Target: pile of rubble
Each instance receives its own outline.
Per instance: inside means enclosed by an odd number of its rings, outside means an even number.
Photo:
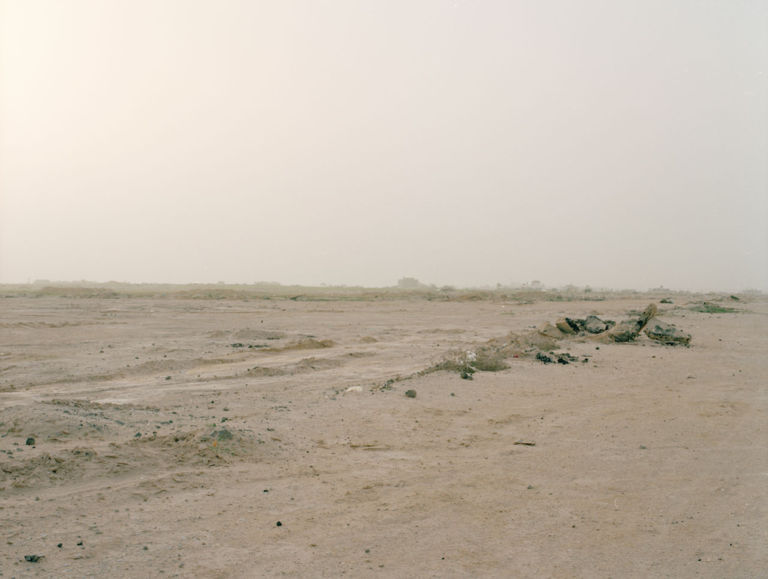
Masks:
[[[591,355],[576,356],[566,351],[556,351],[563,341],[596,341],[602,343],[631,343],[643,333],[650,339],[666,345],[690,345],[691,335],[671,324],[655,318],[658,312],[656,304],[650,304],[643,312],[621,321],[604,320],[594,314],[582,319],[562,317],[553,324],[547,323],[541,328],[528,330],[522,333],[511,332],[507,336],[492,339],[472,350],[458,350],[450,353],[438,363],[412,375],[387,381],[380,389],[390,389],[394,382],[439,371],[451,371],[459,373],[463,379],[471,380],[475,371],[500,371],[509,367],[506,361],[511,358],[532,358],[544,364],[568,364],[576,362],[589,363]]]
[[[556,339],[560,339],[572,336],[593,337],[601,341],[622,343],[634,341],[643,331],[649,339],[668,345],[690,345],[691,336],[674,325],[660,320],[656,318],[658,310],[655,304],[651,304],[639,315],[617,323],[611,320],[604,320],[594,315],[588,316],[584,319],[577,319],[566,317],[557,320],[554,325],[546,324],[539,332],[545,336]]]

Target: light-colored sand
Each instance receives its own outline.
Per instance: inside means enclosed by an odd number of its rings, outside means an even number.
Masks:
[[[432,366],[452,350],[473,350],[486,341],[569,316],[593,314],[617,320],[648,305],[650,298],[518,304],[512,301],[432,302],[423,300],[359,301],[89,299],[7,297],[0,304],[0,576],[271,577],[759,577],[768,570],[768,303],[754,298],[730,303],[739,313],[709,314],[688,311],[685,296],[660,307],[661,316],[694,335],[691,348],[662,346],[643,337],[633,344],[605,344],[576,339],[558,347],[589,362],[545,365],[529,357],[511,358],[507,371],[476,373],[473,381],[445,371],[388,383]],[[36,563],[24,561],[25,554],[44,556]]]

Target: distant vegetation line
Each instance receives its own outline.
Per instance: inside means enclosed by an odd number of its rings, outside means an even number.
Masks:
[[[434,301],[505,301],[528,303],[539,301],[602,301],[609,298],[660,298],[678,295],[695,296],[718,296],[727,295],[720,292],[684,292],[659,288],[644,291],[632,290],[598,290],[568,286],[564,288],[499,287],[487,289],[422,286],[407,288],[398,286],[377,288],[344,286],[316,286],[282,285],[278,283],[228,284],[142,284],[115,282],[52,282],[49,286],[38,283],[28,284],[0,284],[0,297],[51,297],[105,299],[128,298],[230,300],[354,301],[384,301],[404,299]]]

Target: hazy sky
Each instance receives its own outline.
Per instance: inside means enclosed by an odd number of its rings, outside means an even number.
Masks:
[[[612,287],[735,290],[768,286],[768,3],[758,0],[505,0],[304,0],[0,0],[0,282],[26,282],[34,279],[157,282],[256,282],[392,285],[403,275],[438,284],[475,285],[531,281]]]

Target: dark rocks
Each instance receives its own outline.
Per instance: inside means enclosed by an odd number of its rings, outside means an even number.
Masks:
[[[590,315],[583,319],[578,319],[565,317],[556,322],[556,326],[563,334],[582,334],[585,332],[592,334],[599,334],[604,332],[615,325],[615,322],[608,320],[603,320],[595,315]]]
[[[25,442],[26,445],[29,446],[34,446],[35,444],[35,438],[33,437],[28,437]]]
[[[650,319],[656,315],[657,311],[657,306],[652,303],[635,319],[625,320],[621,322],[614,328],[610,331],[610,338],[615,342],[621,343],[633,341],[647,325]]]
[[[621,343],[633,341],[639,334],[643,327],[638,327],[637,321],[631,320],[627,320],[619,323],[612,332],[610,337],[614,342]]]
[[[654,320],[646,326],[644,333],[651,339],[669,345],[683,345],[688,346],[690,343],[691,335],[683,331],[671,324],[663,322],[659,320]]]
[[[592,334],[598,334],[606,331],[610,327],[608,323],[602,320],[598,317],[594,315],[589,315],[584,321],[584,330]]]
[[[558,364],[566,365],[572,362],[578,361],[578,358],[569,353],[565,352],[556,354],[556,360]]]
[[[550,356],[542,352],[537,352],[535,359],[545,364],[557,363],[559,364],[566,365],[579,359],[567,352],[558,353],[556,352],[549,352]]]
[[[555,326],[564,334],[575,334],[579,331],[578,326],[571,325],[573,321],[568,318],[561,318],[555,322]]]
[[[583,326],[584,320],[579,320],[566,317],[565,320],[570,327],[575,331],[573,332],[579,332],[583,330]]]

